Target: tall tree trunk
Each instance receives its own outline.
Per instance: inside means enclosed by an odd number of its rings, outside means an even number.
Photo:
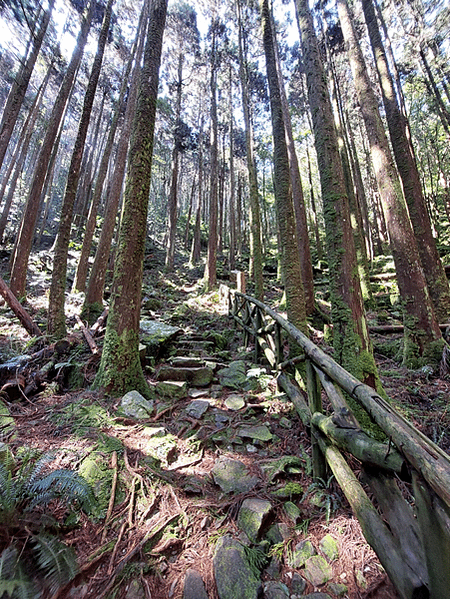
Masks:
[[[115,159],[115,165],[110,189],[107,198],[105,212],[98,245],[95,255],[86,290],[85,299],[82,311],[84,317],[90,322],[95,319],[103,310],[103,298],[106,276],[116,221],[122,190],[126,166],[129,145],[136,105],[140,73],[140,65],[144,48],[149,6],[147,0],[143,7],[136,34],[136,47],[133,70],[122,129],[120,133]]]
[[[359,278],[356,266],[356,257],[347,194],[330,99],[323,65],[309,7],[308,0],[296,0],[296,9],[301,42],[304,68],[306,73],[309,103],[312,120],[321,185],[326,234],[327,251],[330,274],[330,289],[332,309],[333,337],[335,352],[335,359],[360,380],[376,388],[380,386],[376,367],[369,338]],[[368,422],[361,422],[363,426],[368,426]]]
[[[435,316],[421,264],[417,244],[411,224],[400,181],[394,166],[389,147],[388,141],[379,112],[377,99],[371,86],[361,50],[358,43],[349,7],[346,0],[338,0],[338,11],[342,29],[347,48],[358,100],[363,116],[370,146],[372,161],[388,230],[391,248],[396,268],[397,280],[404,311],[404,363],[409,367],[416,367],[422,363],[436,363],[437,357],[443,346],[442,336]]]
[[[133,60],[133,55],[129,60],[124,70],[121,88],[111,123],[109,127],[108,136],[101,160],[93,193],[83,238],[83,242],[80,257],[78,263],[73,286],[73,291],[85,291],[88,271],[88,265],[96,224],[97,215],[107,174],[112,151],[120,117],[124,109],[124,104],[125,94],[128,89],[129,78]]]
[[[229,69],[229,117],[230,145],[229,163],[230,177],[229,214],[230,212],[229,227],[229,263],[230,271],[233,271],[236,267],[236,223],[235,216],[236,194],[235,192],[236,188],[235,163],[234,156],[234,133],[233,102],[233,88],[232,67],[230,64]]]
[[[0,204],[3,199],[8,182],[9,184],[8,193],[6,197],[0,220],[0,240],[2,239],[7,222],[18,178],[23,167],[32,137],[44,94],[50,78],[53,67],[53,62],[49,67],[36,95],[26,120],[23,126],[21,134],[18,143],[7,170],[3,176],[2,186],[0,192]]]
[[[431,223],[424,196],[416,161],[407,135],[408,129],[407,121],[400,109],[395,91],[379,29],[373,4],[373,0],[363,0],[362,3],[378,74],[394,156],[402,183],[412,225],[418,244],[419,254],[436,316],[439,322],[447,322],[450,314],[450,293],[449,284],[439,254],[432,230]]]
[[[66,335],[65,312],[65,297],[67,273],[67,263],[74,204],[81,172],[81,167],[86,138],[99,78],[111,20],[113,0],[108,0],[99,37],[97,51],[93,64],[85,96],[81,118],[69,168],[67,182],[61,210],[59,228],[55,243],[52,274],[49,297],[49,304],[47,326],[47,332],[57,338],[61,338]]]
[[[122,218],[115,264],[111,301],[100,367],[94,383],[98,387],[104,387],[109,393],[120,394],[135,389],[145,394],[150,392],[143,374],[139,353],[139,330],[145,243],[152,160],[157,95],[163,35],[167,9],[167,0],[153,0],[149,10],[148,31],[140,82],[130,150],[129,165]]]
[[[286,134],[280,89],[280,82],[278,77],[274,47],[274,41],[273,24],[268,0],[261,0],[261,12],[263,36],[267,75],[269,87],[272,122],[272,131],[274,150],[274,179],[279,233],[280,233],[283,284],[285,289],[287,314],[289,321],[306,334],[308,333],[307,325],[305,300],[301,272],[292,197],[291,177],[288,152],[286,141]]]
[[[247,51],[241,12],[241,0],[237,0],[239,55],[239,69],[245,130],[246,152],[249,186],[250,218],[250,273],[255,285],[255,297],[262,301],[264,296],[263,263],[260,206],[256,165],[254,150],[254,142],[253,125],[251,112],[251,103],[248,80]]]
[[[217,37],[218,19],[214,16],[212,26],[211,59],[210,88],[211,116],[210,185],[208,246],[207,257],[204,278],[205,290],[210,291],[216,286],[217,278],[217,257],[218,235],[218,125],[217,102],[217,74],[218,66]]]
[[[168,227],[165,266],[170,272],[174,267],[175,245],[176,235],[178,199],[178,186],[180,142],[178,138],[179,134],[179,126],[181,123],[181,113],[183,80],[183,73],[184,53],[180,52],[178,58],[177,78],[176,85],[175,120],[174,145],[172,155],[172,168],[171,181],[168,202]]]
[[[198,191],[198,202],[196,212],[196,216],[190,258],[190,264],[195,265],[200,260],[201,252],[201,218],[203,199],[203,176],[204,172],[203,167],[203,119],[202,106],[200,109],[201,112],[198,141],[198,170],[199,174]]]
[[[32,31],[33,42],[31,51],[28,57],[19,70],[16,76],[10,91],[4,108],[2,120],[0,124],[0,167],[2,166],[8,145],[23,102],[34,67],[49,23],[55,0],[49,0],[48,7],[42,18],[39,30],[36,35]]]
[[[286,142],[289,160],[291,179],[292,193],[300,260],[303,286],[305,297],[305,302],[306,312],[309,317],[314,311],[315,303],[313,274],[308,230],[306,210],[299,165],[294,140],[291,117],[283,79],[277,41],[275,35],[274,46],[278,74],[280,85],[280,90],[286,135]]]
[[[17,240],[17,247],[11,272],[10,287],[12,292],[19,298],[24,297],[26,292],[26,279],[28,258],[30,253],[38,214],[42,190],[46,176],[49,160],[71,90],[74,79],[81,61],[96,3],[92,0],[84,14],[80,31],[77,42],[50,116],[44,139],[39,153],[24,212],[22,216],[21,225]]]

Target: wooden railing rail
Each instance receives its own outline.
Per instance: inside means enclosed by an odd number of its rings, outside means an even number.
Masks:
[[[267,305],[248,295],[227,288],[221,294],[227,298],[230,315],[244,331],[244,344],[248,346],[253,338],[256,362],[263,355],[273,370],[278,370],[278,384],[290,397],[301,419],[311,430],[313,475],[325,479],[327,468],[331,469],[360,523],[366,539],[373,548],[402,598],[407,599],[443,599],[450,596],[450,456],[417,429],[373,389],[358,380],[312,342],[309,338]],[[385,443],[376,441],[360,428],[345,399],[346,394],[357,401],[384,432],[387,438]],[[361,462],[364,482],[369,485],[377,504],[376,508],[344,458],[344,454],[351,454]],[[287,370],[304,361],[306,366],[301,369],[305,384],[307,399]],[[300,348],[301,355],[285,357],[283,351],[283,340]],[[322,405],[322,389],[327,396],[333,410],[332,414],[324,415]],[[401,488],[406,480],[414,501],[405,500]]]

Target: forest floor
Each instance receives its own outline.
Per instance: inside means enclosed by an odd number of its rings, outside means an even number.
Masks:
[[[275,507],[275,519],[285,524],[290,536],[278,550],[280,579],[289,587],[294,571],[287,556],[297,542],[307,538],[317,548],[327,532],[339,541],[339,559],[332,563],[332,582],[346,585],[348,599],[393,599],[397,596],[376,556],[365,541],[358,523],[334,479],[313,484],[309,467],[309,437],[291,404],[278,392],[269,372],[265,386],[246,394],[247,407],[230,416],[229,427],[236,430],[241,424],[260,422],[270,428],[275,441],[252,449],[237,441],[220,443],[209,425],[186,416],[186,407],[193,399],[186,396],[156,408],[156,415],[143,423],[122,417],[117,411],[119,401],[90,390],[99,357],[92,354],[75,322],[83,301],[80,295],[68,296],[68,321],[73,328],[69,335],[72,351],[55,367],[55,376],[34,393],[24,394],[18,382],[2,381],[2,396],[15,422],[14,434],[6,440],[15,454],[23,445],[44,451],[55,450],[58,456],[51,467],[76,469],[84,457],[100,453],[108,463],[109,490],[114,471],[114,455],[119,455],[118,482],[113,510],[106,518],[104,512],[92,518],[79,511],[74,526],[67,524],[65,508],[56,502],[50,505],[60,535],[76,552],[81,569],[75,580],[54,597],[181,599],[186,570],[194,567],[203,577],[210,599],[217,599],[212,568],[215,541],[223,534],[237,535],[236,516],[246,496],[269,497],[261,478],[250,494],[226,495],[214,484],[211,472],[220,455],[243,461],[250,473],[260,474],[261,461],[297,455],[305,465],[287,476],[287,481],[297,483],[303,492],[294,500],[303,518],[295,524],[288,518],[281,499]],[[164,273],[162,252],[155,247],[145,261],[144,294],[153,299],[151,317],[210,339],[217,333],[228,342],[221,347],[220,360],[223,364],[242,355],[241,341],[216,293],[201,293],[201,269],[190,269],[183,264],[172,274]],[[382,384],[395,407],[444,450],[450,452],[449,377],[423,369],[413,372],[402,367],[396,358],[400,336],[376,334],[373,341]],[[43,341],[30,347],[30,339],[5,305],[0,308],[0,352],[3,362],[14,356],[33,353],[42,348]],[[50,259],[45,251],[33,256],[31,288],[26,307],[44,331]],[[146,460],[142,449],[146,442],[144,425],[162,427],[176,438],[176,460],[161,468]],[[74,389],[67,389],[67,366],[76,363],[85,383]],[[274,281],[268,284],[267,303],[276,308],[281,294]],[[220,410],[232,390],[217,387],[211,398]],[[160,360],[147,364],[146,373],[150,384],[154,383]],[[327,351],[321,330],[314,330],[315,340]],[[380,324],[380,315],[373,311],[369,316],[374,324]],[[34,371],[44,366],[44,362],[32,364]],[[138,589],[129,584],[132,579],[139,581]],[[317,590],[309,584],[305,592]]]

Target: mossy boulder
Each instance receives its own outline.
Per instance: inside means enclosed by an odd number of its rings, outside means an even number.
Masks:
[[[141,343],[147,347],[147,355],[155,357],[161,354],[167,347],[170,342],[179,335],[183,331],[178,327],[173,326],[154,320],[141,320],[140,325],[140,337]]]
[[[148,419],[152,414],[154,409],[154,405],[153,401],[147,400],[136,390],[132,390],[124,395],[120,403],[120,411],[128,417],[139,419]]]
[[[103,518],[106,514],[110,498],[113,472],[109,463],[109,457],[105,457],[101,452],[92,452],[83,460],[79,469],[79,474],[84,477],[91,487],[97,502],[97,504],[92,515],[96,518]]]
[[[239,511],[237,523],[239,527],[247,536],[251,542],[257,542],[262,529],[270,514],[272,509],[272,504],[268,501],[255,498],[248,498],[244,500]]]
[[[224,536],[217,543],[213,560],[214,574],[219,599],[258,599],[261,595],[261,582],[247,558],[245,548],[241,543],[228,536]]]

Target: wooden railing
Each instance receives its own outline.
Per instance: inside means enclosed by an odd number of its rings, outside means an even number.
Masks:
[[[311,432],[313,475],[325,480],[326,470],[330,468],[360,523],[365,537],[377,554],[382,564],[403,599],[450,599],[450,457],[409,422],[373,389],[356,379],[296,328],[265,304],[245,294],[227,288],[221,292],[227,298],[230,315],[243,330],[245,346],[254,343],[255,360],[266,359],[273,370],[278,370],[278,385],[288,394],[302,420]],[[383,443],[375,440],[361,429],[347,403],[346,396],[353,398],[385,433],[387,441]],[[369,486],[376,502],[371,501],[344,456],[352,455],[359,460],[364,484]],[[283,345],[286,340],[292,345],[300,348],[300,355],[283,358]],[[302,392],[289,372],[297,369],[302,372],[307,392]],[[326,415],[322,406],[322,391],[326,394],[333,410]],[[405,487],[410,498],[405,499]],[[300,362],[306,362],[299,370]]]

